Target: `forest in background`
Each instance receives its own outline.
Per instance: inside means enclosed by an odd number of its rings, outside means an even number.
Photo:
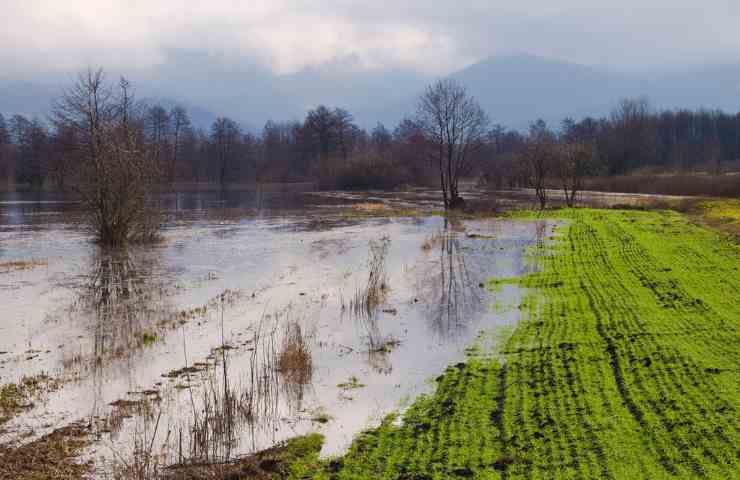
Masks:
[[[395,127],[379,124],[369,131],[359,127],[348,110],[321,105],[309,111],[302,121],[268,121],[258,134],[244,130],[236,121],[226,117],[217,118],[208,130],[194,127],[185,108],[138,104],[141,115],[138,127],[150,155],[159,168],[158,182],[165,186],[185,183],[242,184],[269,182],[313,182],[324,189],[387,189],[407,185],[438,185],[437,168],[428,152],[430,144],[413,111]],[[622,100],[606,118],[565,119],[558,125],[548,125],[542,120],[534,120],[528,132],[515,131],[495,123],[479,140],[463,175],[495,188],[537,187],[538,181],[557,188],[557,166],[552,166],[542,179],[527,159],[528,145],[546,140],[547,148],[570,144],[587,145],[590,158],[578,175],[590,177],[585,186],[605,190],[640,191],[649,187],[635,179],[663,179],[671,193],[734,195],[740,193],[740,175],[721,175],[740,170],[740,114],[703,110],[654,111],[646,98]],[[74,190],[79,178],[79,168],[84,154],[74,129],[54,118],[28,118],[22,115],[0,116],[0,184],[25,189]],[[685,179],[699,172],[713,177],[712,185],[700,188]],[[672,172],[673,180],[666,181],[666,172]]]

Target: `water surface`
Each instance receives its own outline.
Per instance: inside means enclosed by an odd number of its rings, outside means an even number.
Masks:
[[[5,426],[0,441],[26,441],[69,423],[85,419],[97,435],[89,454],[102,470],[108,461],[131,452],[142,437],[154,437],[153,444],[171,460],[191,440],[194,411],[202,416],[206,391],[222,391],[225,382],[242,399],[250,397],[250,415],[237,415],[219,452],[234,456],[264,448],[295,435],[319,430],[326,438],[323,455],[342,453],[354,435],[433,387],[433,379],[452,363],[460,361],[481,332],[510,329],[516,324],[521,293],[513,284],[494,294],[481,287],[491,276],[510,277],[527,271],[526,249],[552,234],[553,224],[492,219],[452,220],[421,213],[412,217],[359,216],[352,204],[373,202],[425,212],[440,207],[433,192],[420,191],[402,194],[374,193],[266,193],[252,192],[163,194],[159,202],[167,214],[161,243],[113,251],[98,248],[80,223],[79,205],[70,197],[10,195],[0,199],[0,263],[22,260],[36,262],[32,268],[0,270],[0,384],[44,371],[65,381],[62,387]],[[275,367],[289,325],[299,325],[310,349],[310,373],[294,375]],[[367,285],[372,244],[388,243],[383,263],[387,287],[379,306],[355,309],[354,298]],[[147,409],[121,409],[125,402],[139,402],[145,397]],[[190,366],[188,375],[171,373]]]

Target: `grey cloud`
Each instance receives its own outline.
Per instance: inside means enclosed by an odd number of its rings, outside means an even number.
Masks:
[[[630,68],[708,60],[734,60],[740,45],[740,31],[736,28],[740,7],[728,0],[703,1],[631,0],[601,3],[597,8],[592,1],[570,0],[555,2],[544,0],[450,2],[435,0],[417,0],[404,2],[324,1],[263,1],[237,2],[218,0],[184,2],[173,0],[92,2],[88,0],[48,1],[12,0],[5,1],[3,26],[0,30],[0,59],[7,75],[72,70],[89,63],[102,63],[114,68],[144,70],[166,63],[168,52],[178,49],[200,50],[228,62],[237,60],[252,62],[281,75],[348,57],[356,58],[358,69],[408,68],[429,73],[443,74],[486,56],[502,52],[523,51],[579,62]]]

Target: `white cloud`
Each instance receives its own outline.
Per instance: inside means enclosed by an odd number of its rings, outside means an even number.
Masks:
[[[631,66],[704,59],[732,59],[740,47],[740,31],[736,27],[740,9],[733,0],[707,0],[703,2],[672,0],[626,0],[597,7],[587,0],[540,0],[455,2],[431,0],[399,2],[330,1],[198,0],[97,0],[5,0],[0,8],[0,62],[6,75],[75,70],[87,64],[102,64],[109,68],[145,70],[166,61],[168,50],[199,50],[228,60],[245,59],[282,74],[348,57],[356,58],[358,67],[375,69],[402,66],[433,73],[443,73],[489,54],[516,49],[583,62]]]

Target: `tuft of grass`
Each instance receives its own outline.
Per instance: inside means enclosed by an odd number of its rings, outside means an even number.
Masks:
[[[143,331],[141,335],[141,343],[143,347],[148,347],[154,344],[158,340],[158,336],[156,332],[147,331]]]
[[[48,260],[17,260],[15,261],[10,261],[0,262],[0,273],[6,273],[11,271],[24,270],[29,270],[41,266],[48,266]]]
[[[313,367],[308,335],[298,322],[288,322],[286,325],[281,348],[279,354],[277,364],[278,371],[290,382],[304,385],[310,382],[312,375]]]
[[[311,421],[321,424],[325,424],[332,420],[332,416],[330,415],[322,409],[320,409],[315,412],[314,413],[311,418]]]
[[[372,353],[390,353],[401,344],[401,341],[393,337],[385,337],[375,341],[371,342],[370,351]]]
[[[385,267],[385,262],[390,246],[390,237],[384,236],[378,240],[369,242],[370,254],[368,261],[368,267],[369,271],[367,283],[356,291],[354,299],[350,303],[351,308],[356,314],[370,315],[384,302],[389,289]]]
[[[365,387],[365,385],[361,383],[357,377],[353,375],[349,377],[349,378],[346,382],[338,383],[337,387],[344,390],[350,390],[357,389]]]
[[[60,381],[50,377],[44,373],[32,376],[24,376],[19,382],[0,385],[0,425],[6,423],[14,416],[24,410],[33,407],[33,401],[45,393],[58,389],[61,385]]]

